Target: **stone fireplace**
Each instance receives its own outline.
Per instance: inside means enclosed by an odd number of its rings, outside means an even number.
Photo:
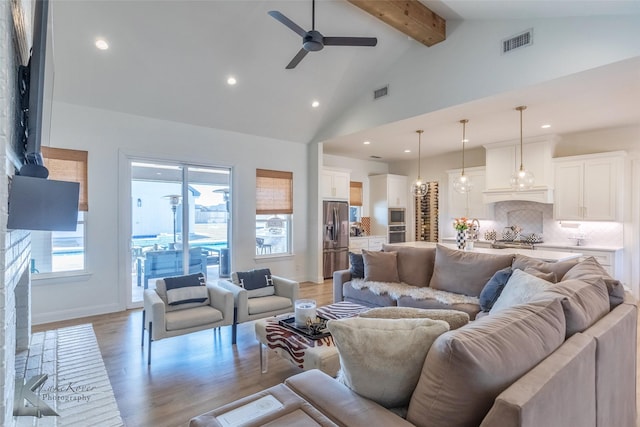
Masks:
[[[30,1],[0,1],[0,63],[4,65],[0,69],[0,265],[2,273],[0,277],[0,374],[0,426],[13,426],[17,423],[13,413],[15,389],[16,353],[21,350],[25,350],[29,347],[31,325],[30,280],[29,262],[30,256],[30,232],[18,230],[10,231],[6,229],[7,219],[8,181],[14,173],[15,153],[21,139],[16,130],[16,118],[19,110],[17,69],[19,63],[25,63],[28,53],[29,37],[25,22],[31,15],[30,11],[22,11],[22,7],[30,8]]]

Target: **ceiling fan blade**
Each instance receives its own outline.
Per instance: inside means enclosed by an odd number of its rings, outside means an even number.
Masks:
[[[281,13],[277,11],[269,11],[268,14],[289,28],[295,32],[303,38],[307,32],[299,26]]]
[[[302,59],[307,55],[308,51],[303,48],[302,48],[290,62],[286,67],[286,69],[291,69],[295,68]]]
[[[373,37],[323,37],[323,44],[326,46],[377,46],[377,38]]]

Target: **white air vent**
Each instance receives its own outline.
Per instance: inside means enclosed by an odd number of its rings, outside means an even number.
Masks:
[[[533,29],[528,29],[528,30],[507,39],[502,40],[502,53],[504,54],[516,49],[532,45],[533,43]]]
[[[374,90],[374,100],[388,95],[388,85],[376,90]]]

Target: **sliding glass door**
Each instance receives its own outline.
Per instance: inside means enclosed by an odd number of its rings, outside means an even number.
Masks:
[[[131,166],[131,217],[132,303],[141,302],[144,289],[153,289],[158,278],[203,272],[208,279],[230,276],[230,169],[226,168],[195,166],[187,164],[149,161],[132,161]]]

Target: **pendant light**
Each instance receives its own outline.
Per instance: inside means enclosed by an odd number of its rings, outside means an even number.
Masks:
[[[427,193],[427,185],[422,179],[420,175],[421,146],[421,136],[424,131],[422,130],[416,130],[419,136],[418,153],[418,173],[417,180],[412,184],[411,188],[411,192],[414,197],[424,197]]]
[[[513,189],[518,191],[527,190],[533,187],[534,182],[535,178],[532,172],[528,171],[524,168],[523,161],[523,111],[528,107],[524,106],[519,106],[514,109],[520,112],[520,166],[519,170],[514,173],[511,178],[511,185]]]
[[[466,131],[466,125],[468,122],[467,118],[459,121],[463,125],[462,138],[462,170],[460,175],[454,180],[453,185],[454,190],[459,193],[465,194],[472,190],[473,184],[471,180],[465,173],[465,159],[464,155],[465,153]]]

